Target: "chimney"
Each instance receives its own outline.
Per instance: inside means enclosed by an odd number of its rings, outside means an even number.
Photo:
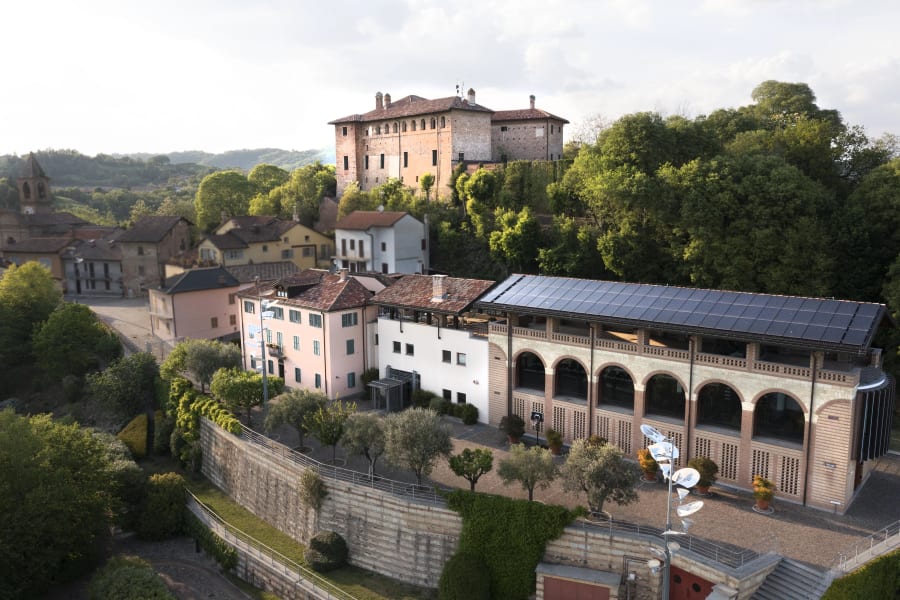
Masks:
[[[347,280],[348,270],[349,269],[343,268],[339,270],[339,281],[343,282]]]
[[[432,302],[439,302],[447,299],[448,294],[446,287],[446,281],[447,275],[436,275],[438,274],[432,276],[433,288]]]
[[[535,107],[535,95],[531,94],[529,98],[530,98],[530,109],[534,109]]]
[[[294,205],[292,217],[293,221],[299,223],[300,219],[299,210],[299,202],[295,202],[295,205]]]
[[[226,210],[221,210],[220,213],[220,223],[225,223],[228,219],[228,214]]]
[[[476,104],[476,96],[474,88],[470,88],[467,93],[467,101],[470,106],[475,106]]]
[[[389,93],[384,94],[384,108],[386,109],[390,108],[391,104],[391,97]]]
[[[376,92],[375,98],[376,100],[376,110],[382,110],[383,108],[382,100],[382,96],[381,92]]]

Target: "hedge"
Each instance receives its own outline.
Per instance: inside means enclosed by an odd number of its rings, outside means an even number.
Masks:
[[[116,437],[126,444],[135,459],[141,459],[146,457],[147,453],[147,434],[148,420],[146,414],[140,414],[133,418],[118,434]]]
[[[189,536],[193,537],[204,551],[211,556],[226,570],[232,570],[237,564],[238,558],[236,549],[231,546],[215,533],[208,528],[202,521],[192,513],[188,512],[186,518],[186,532]]]
[[[896,550],[890,554],[882,556],[868,563],[859,569],[839,579],[835,580],[823,596],[821,600],[860,600],[900,598],[900,550]]]
[[[137,557],[129,556],[111,558],[104,567],[95,574],[89,585],[88,591],[90,600],[174,600],[174,596],[170,594],[164,582],[156,573],[149,563]]]
[[[186,496],[183,477],[177,473],[153,474],[147,482],[147,493],[136,524],[136,532],[142,539],[157,540],[167,539],[182,534],[184,527],[186,508],[185,509]]]
[[[440,600],[491,600],[490,585],[490,580],[486,573],[485,565],[481,559],[467,552],[458,552],[447,561],[440,577],[438,591]]]

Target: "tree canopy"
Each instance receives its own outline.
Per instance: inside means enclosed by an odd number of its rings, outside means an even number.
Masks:
[[[284,424],[291,426],[297,431],[299,438],[299,447],[302,451],[304,445],[304,438],[308,430],[306,419],[309,415],[313,414],[321,407],[325,406],[329,400],[323,393],[302,389],[286,391],[274,397],[268,408],[265,420],[264,426],[267,431],[271,431]]]
[[[223,215],[227,218],[248,215],[250,202],[255,190],[254,186],[242,172],[232,170],[227,171],[218,171],[204,177],[198,188],[195,199],[195,204],[198,227],[204,231],[212,231],[223,219]]]
[[[532,502],[535,486],[545,490],[557,476],[558,471],[550,451],[539,446],[526,447],[523,443],[511,445],[508,457],[500,461],[497,473],[505,483],[518,482],[528,494],[528,500]]]
[[[7,365],[15,365],[31,361],[32,351],[32,337],[36,325],[47,320],[62,300],[62,294],[55,285],[50,270],[36,262],[27,262],[20,266],[12,265],[0,280],[0,363]]]
[[[411,470],[415,474],[418,484],[422,485],[422,477],[430,475],[436,461],[441,457],[449,456],[452,449],[452,442],[448,428],[441,423],[439,415],[431,410],[419,408],[411,408],[401,412],[388,414],[384,419],[386,455],[386,459],[393,465]]]
[[[89,371],[101,369],[122,354],[122,347],[117,334],[98,318],[90,308],[82,304],[64,303],[51,313],[47,321],[39,325],[34,336],[34,352],[38,363],[45,373],[59,379],[67,375],[82,376]]]
[[[222,368],[241,367],[241,355],[240,348],[232,344],[228,344],[213,340],[189,339],[177,344],[160,366],[160,374],[163,379],[170,381],[179,376],[190,375],[201,385],[201,393],[210,383],[214,373]]]
[[[601,512],[607,499],[625,506],[638,499],[638,495],[634,488],[638,480],[639,468],[632,463],[625,460],[623,451],[615,446],[607,444],[599,444],[589,440],[575,440],[570,448],[568,456],[560,471],[565,491],[582,492],[586,494],[590,511]]]

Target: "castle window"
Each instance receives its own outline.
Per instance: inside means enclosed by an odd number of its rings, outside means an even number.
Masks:
[[[390,132],[390,125],[389,123],[385,123],[384,126],[383,131],[384,129],[384,134],[389,134]]]
[[[413,131],[416,131],[416,121],[414,120],[413,119],[410,123],[412,132]]]
[[[394,133],[398,133],[399,129],[398,124],[399,123],[395,122],[393,124],[393,131]]]
[[[30,186],[28,182],[24,182],[23,185],[23,194],[26,200],[31,198],[31,190]]]
[[[404,152],[403,155],[403,166],[404,168],[408,167],[408,152]]]
[[[433,116],[431,119],[430,126],[431,129],[435,129],[436,127],[436,120]]]
[[[433,166],[437,165],[437,150],[435,149],[436,150],[432,150],[432,164]]]
[[[368,169],[369,167],[369,157],[367,154],[364,158],[365,169]]]
[[[426,129],[426,122],[424,118],[422,119],[421,120],[421,129],[424,130]]]
[[[501,132],[505,132],[508,131],[508,127],[506,126],[501,126],[500,129]]]
[[[550,129],[550,134],[553,134],[554,132],[554,125],[551,124]]]
[[[401,130],[402,132],[406,132],[407,130],[407,124],[405,121],[401,123]]]
[[[343,136],[347,136],[348,132],[348,130],[346,126],[342,127],[342,134]]]
[[[385,166],[385,156],[382,152],[382,154],[380,154],[380,167],[382,170]]]
[[[349,168],[349,160],[347,155],[343,156],[343,168],[344,170],[348,170]]]
[[[542,127],[536,127],[535,130],[535,135],[537,138],[544,137],[544,128]]]
[[[460,162],[464,162],[464,154],[465,153],[461,152],[459,153],[458,154],[458,161]]]
[[[444,116],[442,116],[440,120],[440,127],[442,128],[446,127],[446,121]]]
[[[43,182],[38,182],[38,196],[41,200],[42,199],[46,198],[46,190],[45,186]]]
[[[375,127],[375,134],[378,135],[382,134],[381,133],[381,129],[380,125]]]

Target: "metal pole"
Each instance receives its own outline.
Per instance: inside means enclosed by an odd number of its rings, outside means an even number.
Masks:
[[[669,465],[668,482],[668,490],[666,516],[666,522],[664,536],[664,542],[665,562],[663,572],[663,589],[662,600],[669,600],[670,596],[670,580],[671,552],[669,546],[669,533],[672,529],[671,520],[671,507],[673,487],[674,461],[674,445],[668,437],[664,441],[668,446]]]
[[[259,285],[257,279],[257,289],[259,300],[260,324],[260,337],[261,359],[262,372],[263,392],[263,399],[262,410],[264,417],[267,406],[268,398],[267,371],[265,347],[264,322],[263,314],[264,310],[262,296],[260,292]]]

